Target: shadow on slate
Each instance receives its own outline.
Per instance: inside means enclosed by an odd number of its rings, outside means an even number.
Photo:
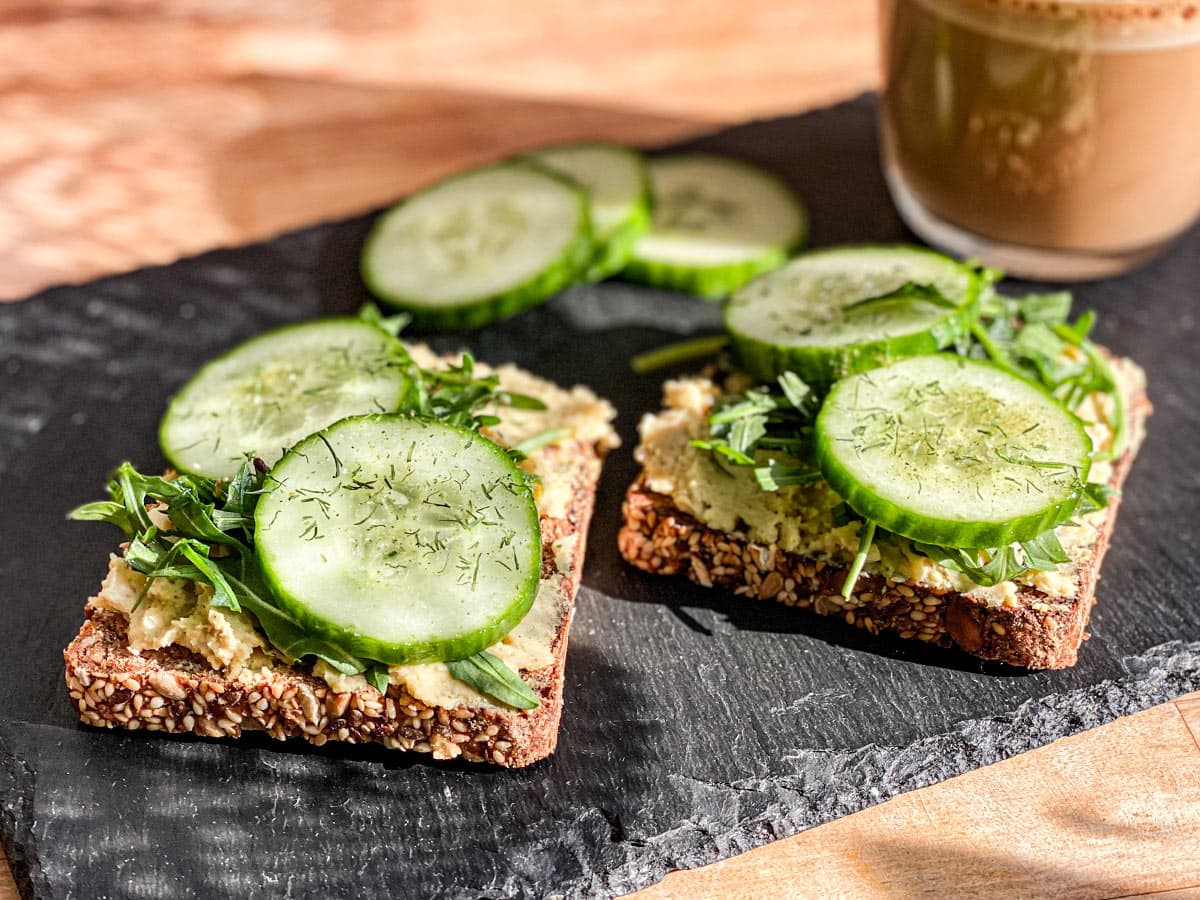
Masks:
[[[621,563],[614,541],[639,415],[658,404],[660,376],[635,377],[626,364],[632,353],[720,326],[717,306],[620,282],[574,288],[538,310],[465,336],[431,336],[440,350],[469,345],[485,361],[512,360],[562,382],[584,381],[618,402],[625,447],[610,458],[604,475],[570,650],[560,748],[552,759],[520,772],[442,763],[373,748],[277,744],[260,736],[220,743],[85,729],[77,725],[62,682],[61,650],[74,634],[118,535],[102,525],[63,522],[65,510],[99,495],[108,470],[125,457],[150,470],[162,464],[154,431],[167,397],[204,359],[271,325],[354,309],[367,297],[355,273],[365,217],[83,285],[55,289],[0,311],[0,505],[5,521],[0,573],[6,625],[0,632],[0,831],[24,894],[42,897],[355,897],[373,893],[467,897],[614,894],[651,884],[670,868],[701,865],[1200,687],[1200,573],[1195,550],[1200,474],[1194,293],[1200,281],[1200,232],[1194,231],[1157,265],[1135,275],[1077,289],[1077,300],[1100,311],[1099,339],[1147,366],[1157,414],[1131,479],[1088,641],[1076,669],[1032,674],[910,642],[870,638],[838,622],[642,574]],[[691,142],[688,147],[745,156],[778,171],[800,191],[812,210],[814,244],[908,238],[886,196],[875,162],[871,97],[800,117],[750,124]]]

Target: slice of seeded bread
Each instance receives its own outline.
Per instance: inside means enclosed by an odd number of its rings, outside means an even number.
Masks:
[[[769,543],[751,541],[744,531],[714,530],[680,508],[672,497],[649,489],[644,471],[629,489],[624,504],[624,524],[618,536],[620,552],[633,566],[658,575],[684,575],[701,586],[727,588],[740,596],[780,602],[828,616],[836,616],[873,634],[884,632],[943,646],[955,645],[973,655],[1032,669],[1060,669],[1075,664],[1094,601],[1099,572],[1114,526],[1120,498],[1116,494],[1100,517],[1090,542],[1081,553],[1085,561],[1074,567],[1074,590],[1069,598],[1050,596],[1032,586],[1014,584],[1002,600],[911,580],[898,580],[864,572],[847,602],[840,594],[849,567],[830,560],[788,552]],[[1140,372],[1131,362],[1117,360],[1135,374],[1126,393],[1127,444],[1122,456],[1113,464],[1108,484],[1120,490],[1144,435],[1144,423],[1151,410]]]
[[[410,694],[404,685],[393,682],[384,696],[360,679],[339,691],[305,665],[292,666],[276,658],[231,674],[200,655],[176,644],[153,650],[131,651],[128,638],[129,618],[98,595],[88,601],[81,631],[64,652],[69,693],[83,723],[101,727],[194,734],[209,737],[239,737],[244,731],[261,730],[280,740],[296,736],[319,746],[329,741],[378,742],[389,748],[431,753],[434,758],[489,762],[508,767],[523,767],[549,756],[555,749],[563,700],[564,669],[570,625],[584,561],[586,538],[605,447],[573,439],[539,451],[538,469],[562,499],[542,515],[543,579],[554,587],[558,622],[550,648],[552,664],[519,673],[541,698],[541,707],[528,712],[501,706],[483,699],[452,707],[432,705]],[[113,566],[126,565],[114,556]]]

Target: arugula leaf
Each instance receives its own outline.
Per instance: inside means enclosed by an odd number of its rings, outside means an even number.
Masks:
[[[116,525],[129,537],[134,535],[134,526],[124,504],[120,502],[111,501],[98,501],[81,505],[68,513],[68,519],[79,521],[98,521]]]
[[[214,594],[212,602],[215,606],[228,608],[239,613],[241,608],[234,590],[209,555],[208,546],[194,539],[185,538],[180,540],[174,545],[193,565],[203,577],[199,580],[206,582],[213,588]]]
[[[509,449],[511,454],[519,454],[522,458],[537,450],[561,441],[571,436],[571,429],[563,427],[563,428],[548,429],[523,440]]]
[[[1024,572],[1027,567],[1019,560],[1014,547],[974,549],[955,548],[912,542],[913,550],[928,557],[938,564],[966,575],[979,586],[991,586],[1011,580]]]
[[[543,401],[533,396],[503,390],[494,392],[493,398],[498,405],[506,406],[514,409],[536,411],[544,411],[548,408]]]
[[[733,422],[729,430],[728,441],[730,446],[741,453],[748,456],[761,439],[766,436],[766,417],[754,415],[741,418]]]
[[[1054,529],[1049,529],[1031,540],[1019,543],[1025,554],[1025,565],[1030,570],[1051,571],[1055,569],[1058,564],[1070,562],[1070,558],[1063,548]]]
[[[1064,324],[1068,319],[1073,296],[1067,290],[1037,294],[1030,294],[1016,300],[1015,311],[1026,324],[1043,323],[1051,325]]]
[[[823,477],[819,469],[814,466],[809,467],[785,465],[773,462],[767,466],[757,467],[754,470],[755,479],[762,490],[772,492],[787,486],[811,486],[821,481]]]
[[[499,658],[485,650],[465,659],[447,662],[451,675],[482,693],[502,703],[520,709],[534,709],[540,707],[540,699],[524,680]]]
[[[1070,558],[1063,548],[1054,529],[1050,529],[1032,539],[1015,546],[996,548],[967,549],[912,542],[913,549],[945,567],[962,573],[981,586],[991,586],[1014,579],[1027,571],[1054,571],[1060,563],[1070,562]],[[1023,554],[1018,553],[1018,545]]]
[[[309,633],[302,624],[274,603],[255,560],[230,557],[215,561],[227,584],[235,592],[241,607],[255,617],[270,643],[291,662],[310,656],[320,659],[343,674],[351,675],[363,672],[367,666],[362,660],[327,639]]]
[[[363,674],[369,683],[382,695],[386,695],[388,687],[390,683],[390,676],[388,667],[380,663],[372,663]]]
[[[1096,316],[1095,311],[1089,309],[1080,315],[1074,324],[1060,323],[1055,329],[1059,336],[1074,345],[1079,346],[1087,338],[1095,324]]]
[[[384,316],[378,307],[372,303],[365,303],[358,312],[358,318],[376,326],[394,337],[398,337],[401,331],[411,323],[411,316],[406,313],[398,313],[388,316]]]
[[[815,418],[820,406],[820,400],[810,386],[792,371],[786,371],[778,377],[778,382],[783,393],[789,404],[799,413],[803,416]]]
[[[756,462],[753,458],[738,450],[732,446],[720,440],[708,441],[698,439],[691,442],[691,446],[697,449],[705,450],[727,459],[737,466],[755,466]]]
[[[778,393],[766,387],[754,387],[741,394],[726,397],[709,417],[710,438],[692,440],[691,446],[711,453],[717,461],[727,461],[737,467],[753,468],[756,481],[764,491],[774,491],[789,485],[811,485],[822,479],[811,457],[812,423],[820,403],[808,385],[793,373],[787,372],[778,379]],[[781,460],[770,457],[770,451],[783,451],[791,459]]]
[[[247,459],[239,469],[234,478],[230,480],[225,489],[223,512],[234,515],[251,517],[262,489],[266,479],[266,466],[260,459]]]
[[[402,393],[398,412],[409,416],[439,420],[452,425],[478,431],[482,427],[498,423],[496,417],[480,413],[481,408],[491,404],[526,410],[546,410],[545,404],[537,398],[498,389],[499,378],[496,374],[476,377],[473,356],[464,352],[458,365],[451,365],[443,369],[433,370],[421,368],[409,356],[407,362],[408,381]]]
[[[1111,498],[1119,493],[1107,484],[1092,482],[1088,482],[1083,487],[1080,494],[1079,502],[1074,513],[1077,516],[1097,511],[1106,508]]]
[[[648,374],[657,370],[689,361],[714,355],[724,349],[728,343],[728,337],[723,334],[677,342],[641,353],[631,358],[630,363],[631,369],[637,374]]]

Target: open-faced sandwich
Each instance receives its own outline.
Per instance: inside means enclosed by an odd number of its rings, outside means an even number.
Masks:
[[[619,549],[639,568],[835,616],[872,633],[888,632],[1031,668],[1061,668],[1074,664],[1092,608],[1099,571],[1113,528],[1121,486],[1140,443],[1149,409],[1142,369],[1088,341],[1091,313],[1069,322],[1071,297],[1065,292],[1006,298],[992,288],[997,275],[913,246],[858,246],[811,252],[745,286],[727,303],[725,322],[733,362],[665,384],[665,409],[642,419],[637,457],[643,468],[627,495]]]
[[[235,738],[248,729],[311,741],[379,742],[389,747],[509,766],[525,766],[554,752],[561,710],[567,640],[603,454],[617,444],[611,406],[583,386],[566,390],[508,364],[494,369],[404,344],[379,316],[322,320],[278,329],[240,345],[201,369],[172,399],[160,429],[160,443],[172,470],[162,477],[142,474],[126,462],[109,482],[109,499],[81,507],[72,516],[117,524],[126,537],[65,656],[69,693],[84,722],[93,725]]]

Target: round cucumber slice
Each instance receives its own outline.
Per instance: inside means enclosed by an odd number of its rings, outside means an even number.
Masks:
[[[244,342],[202,367],[172,398],[159,428],[159,442],[166,458],[177,470],[213,478],[232,478],[248,455],[258,457],[271,465],[296,441],[348,415],[396,409],[407,381],[405,362],[408,357],[399,341],[376,326],[358,319],[334,318],[278,328]]]
[[[807,230],[807,215],[800,201],[783,181],[751,164],[728,158],[695,154],[654,157],[649,163],[654,209],[652,229],[635,242],[632,257],[622,276],[656,286],[677,289],[708,298],[722,298],[756,275],[781,265],[803,243]]]
[[[827,395],[816,421],[816,459],[827,481],[854,511],[880,527],[916,541],[958,548],[1000,547],[1031,538],[1070,519],[1090,467],[1091,444],[1082,423],[1044,389],[988,363],[945,353],[916,357],[840,380]]]
[[[585,276],[588,280],[598,281],[617,273],[629,262],[634,242],[649,229],[651,218],[649,178],[644,157],[637,150],[606,143],[581,143],[548,148],[529,154],[529,158],[574,181],[589,193],[593,235],[597,246],[594,258]]]
[[[948,346],[968,329],[976,314],[982,283],[971,268],[943,255],[916,246],[865,246],[837,248],[806,253],[779,269],[749,283],[729,300],[725,312],[725,324],[736,360],[750,375],[768,382],[791,370],[819,390],[844,376],[879,366],[890,360],[935,352]]]
[[[525,476],[501,448],[477,433],[436,422],[390,414],[347,418],[301,441],[274,466],[256,510],[256,553],[279,602],[308,627],[358,655],[391,664],[466,658],[500,640],[523,618],[532,605],[540,576],[541,548],[538,512]]]
[[[593,249],[587,195],[576,184],[527,163],[513,162],[478,169],[444,180],[416,194],[382,215],[372,228],[362,251],[361,268],[366,285],[380,300],[410,313],[419,325],[442,328],[477,327],[538,304],[574,281],[591,261]]]

